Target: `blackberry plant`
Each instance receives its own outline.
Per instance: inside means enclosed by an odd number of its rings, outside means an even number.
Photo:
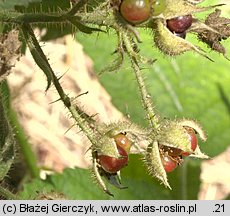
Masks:
[[[171,188],[167,173],[173,171],[178,165],[182,165],[187,156],[204,159],[209,157],[200,150],[197,138],[198,136],[203,142],[207,139],[205,133],[199,123],[192,119],[182,118],[170,119],[156,112],[154,104],[143,76],[142,68],[150,66],[154,68],[157,57],[151,58],[142,55],[139,44],[143,42],[139,30],[144,28],[152,31],[152,39],[154,46],[167,56],[177,56],[189,51],[197,53],[206,59],[214,61],[202,48],[185,39],[185,35],[191,34],[196,35],[200,42],[207,44],[210,49],[222,54],[228,59],[222,40],[227,40],[230,35],[230,19],[222,17],[220,8],[223,4],[207,6],[198,6],[201,1],[181,0],[166,0],[162,1],[146,0],[105,0],[89,1],[85,0],[60,2],[43,0],[23,1],[22,4],[13,1],[0,2],[1,8],[0,12],[1,30],[0,51],[1,50],[0,66],[1,86],[5,85],[5,79],[13,66],[12,62],[19,57],[20,44],[30,50],[35,62],[47,78],[47,85],[44,90],[48,92],[52,84],[58,93],[61,100],[75,122],[91,143],[92,169],[93,176],[103,191],[112,196],[108,187],[107,182],[119,188],[126,188],[121,183],[121,177],[120,170],[129,165],[129,154],[140,154],[150,174],[168,188]],[[118,71],[126,60],[130,66],[130,73],[134,73],[137,85],[139,89],[140,100],[146,117],[147,126],[144,127],[135,123],[130,119],[123,119],[107,124],[98,123],[93,118],[94,112],[91,117],[87,114],[75,103],[75,99],[68,96],[34,33],[34,29],[47,27],[47,38],[51,30],[56,31],[59,37],[64,34],[80,32],[87,35],[93,33],[104,34],[112,30],[116,33],[117,47],[114,48],[115,60],[102,70],[101,74]],[[0,102],[1,120],[0,125],[1,136],[0,151],[0,180],[6,176],[16,156],[14,137],[13,133],[18,133],[11,128],[6,112],[7,108],[2,101],[4,93],[0,93]],[[195,17],[197,13],[211,11],[204,22]],[[15,198],[11,192],[2,186],[0,193],[7,198]],[[33,173],[36,177],[39,171],[35,168]],[[65,30],[60,33],[61,28]]]

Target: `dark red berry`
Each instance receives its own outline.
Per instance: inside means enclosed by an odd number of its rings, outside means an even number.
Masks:
[[[98,155],[98,157],[99,163],[106,172],[111,173],[115,173],[117,172],[127,165],[128,161],[128,155],[126,151],[121,147],[118,144],[117,148],[119,153],[121,157],[122,158],[117,158],[104,155]]]
[[[198,142],[197,138],[193,129],[189,127],[185,127],[185,129],[188,135],[188,138],[191,144],[191,150],[194,151],[196,150],[198,143]],[[189,152],[183,152],[182,155],[184,156],[188,156],[189,154]]]
[[[182,33],[186,31],[192,24],[192,15],[187,15],[185,16],[181,16],[171,19],[167,20],[167,27],[170,31],[178,33]]]
[[[166,154],[162,154],[164,155],[161,155],[161,158],[162,164],[166,172],[170,172],[174,170],[177,166],[178,165],[177,161],[172,158],[172,157]]]
[[[151,8],[149,0],[123,0],[121,3],[120,8],[120,12],[123,18],[127,21],[133,24],[135,24],[140,23],[145,21],[149,18],[150,14],[150,10]]]
[[[116,145],[121,147],[128,153],[129,153],[131,145],[131,141],[129,140],[125,134],[121,133],[118,134],[113,137],[116,143]]]

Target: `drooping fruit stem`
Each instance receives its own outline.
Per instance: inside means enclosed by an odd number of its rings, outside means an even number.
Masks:
[[[157,129],[159,125],[158,122],[159,121],[157,115],[156,115],[152,104],[152,100],[150,95],[147,91],[144,81],[143,76],[139,67],[139,66],[135,60],[135,59],[132,58],[131,60],[132,66],[136,76],[136,78],[141,95],[141,98],[142,104],[145,110],[146,110],[147,118],[153,128]]]
[[[153,130],[158,128],[159,126],[159,121],[158,117],[155,112],[153,106],[151,97],[147,90],[144,80],[143,75],[138,64],[138,55],[133,48],[133,46],[130,41],[128,37],[125,35],[123,35],[123,38],[126,50],[131,62],[133,70],[135,74],[137,82],[140,92],[142,105],[146,111],[147,118],[149,122],[153,129]]]

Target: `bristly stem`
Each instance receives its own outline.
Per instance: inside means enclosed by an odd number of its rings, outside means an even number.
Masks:
[[[40,173],[40,171],[37,165],[37,162],[36,157],[31,148],[31,146],[18,120],[16,113],[13,109],[11,105],[11,99],[10,90],[6,80],[5,80],[0,83],[2,94],[8,99],[4,100],[7,101],[6,112],[7,118],[12,128],[14,133],[14,137],[16,141],[19,146],[19,151],[23,153],[23,158],[31,176],[35,178],[39,177]],[[4,132],[1,128],[0,133],[4,134],[5,130]],[[7,124],[6,124],[2,126],[7,126]]]
[[[142,73],[136,60],[132,58],[131,59],[132,66],[136,76],[136,78],[141,95],[141,99],[142,103],[143,106],[146,111],[147,115],[147,119],[148,119],[150,123],[153,128],[157,129],[159,125],[158,123],[159,121],[158,117],[155,112],[152,104],[152,100],[150,95],[147,91],[143,77]]]
[[[17,196],[5,188],[4,189],[1,185],[0,187],[0,195],[7,199],[8,200],[16,200],[19,198]]]
[[[141,97],[142,105],[146,111],[147,118],[150,124],[153,128],[153,129],[157,129],[159,126],[159,121],[158,117],[155,112],[153,106],[151,97],[147,90],[144,80],[143,75],[138,64],[138,55],[133,48],[133,46],[130,41],[128,37],[125,35],[123,35],[124,44],[131,61],[132,67],[135,73],[138,86],[140,91]]]
[[[16,24],[31,23],[45,23],[50,22],[48,23],[57,22],[55,23],[61,22],[65,22],[67,21],[65,16],[58,14],[54,14],[36,13],[38,14],[31,13],[27,13],[23,14],[15,12],[11,12],[5,13],[7,12],[0,11],[0,21],[4,23]]]
[[[79,10],[81,8],[86,4],[88,0],[82,0],[80,1],[73,5],[73,6],[69,12],[67,14],[70,16],[74,16]]]
[[[97,140],[95,132],[81,116],[81,114],[80,114],[72,103],[69,97],[64,91],[58,80],[47,59],[37,40],[31,27],[29,24],[23,24],[22,27],[22,32],[27,44],[34,59],[37,64],[47,76],[48,84],[47,89],[47,91],[49,87],[51,82],[53,83],[60,97],[59,101],[60,100],[64,103],[65,107],[69,110],[72,116],[77,123],[77,124],[81,129],[90,141],[92,144],[96,145]]]
[[[15,132],[16,130],[15,137],[20,146],[20,150],[23,154],[23,157],[28,168],[30,175],[34,178],[39,178],[40,174],[40,170],[38,166],[37,165],[37,160],[35,155],[31,148],[31,144],[28,142],[28,138],[26,137],[25,133],[18,120],[16,112],[11,108],[10,112],[9,113],[9,117],[11,122],[14,127]]]
[[[108,3],[100,5],[99,7],[95,9],[95,11],[87,13],[88,12],[79,12],[80,9],[86,4],[87,0],[82,0],[67,11],[50,13],[39,12],[41,13],[23,13],[8,11],[6,12],[0,9],[0,22],[4,23],[21,25],[27,23],[25,24],[47,23],[71,23],[71,19],[72,20],[80,21],[84,23],[94,24],[100,26],[107,26],[114,27],[114,18],[110,15],[112,14],[112,10],[104,12],[101,8],[102,6],[105,7]]]

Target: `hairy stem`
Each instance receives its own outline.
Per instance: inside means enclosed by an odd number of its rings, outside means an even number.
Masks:
[[[28,168],[30,175],[34,178],[39,178],[40,172],[40,171],[37,165],[37,160],[35,155],[31,148],[31,144],[28,141],[28,139],[25,134],[24,131],[19,122],[16,113],[12,110],[11,109],[9,115],[10,121],[14,127],[15,132],[16,130],[15,137],[18,142],[20,146],[20,151],[22,152],[26,165]]]
[[[8,200],[17,200],[17,196],[5,188],[1,186],[0,187],[0,195]]]
[[[1,81],[3,82],[0,82],[0,135],[0,182],[3,180],[8,173],[11,167],[15,160],[15,145],[16,147],[15,139],[12,128],[9,121],[8,116],[9,107],[10,103],[7,97],[7,93],[5,91],[4,85],[5,81]]]
[[[7,120],[5,116],[4,105],[3,106],[1,91],[0,93],[0,152],[3,147],[4,147],[6,138],[9,133],[9,126]],[[0,84],[0,89],[1,87],[1,82]]]
[[[5,23],[15,24],[30,23],[47,23],[58,22],[56,23],[62,22],[66,22],[67,20],[65,16],[59,14],[55,14],[37,13],[38,14],[31,13],[27,13],[23,14],[14,12],[13,13],[9,12],[4,12],[0,11],[0,21],[4,22]]]
[[[137,54],[133,48],[133,46],[130,41],[129,38],[128,39],[126,35],[123,35],[124,44],[131,61],[132,67],[135,73],[138,86],[140,91],[141,97],[142,105],[146,111],[147,118],[150,124],[153,128],[153,129],[157,129],[159,125],[159,121],[158,117],[155,113],[152,103],[152,99],[150,95],[147,90],[144,80],[143,75],[137,62],[138,62],[137,58],[138,58]]]
[[[1,88],[3,93],[6,98],[5,101],[7,101],[7,110],[6,114],[10,124],[13,128],[14,134],[15,140],[16,138],[18,145],[19,143],[20,148],[19,148],[23,155],[26,165],[27,166],[31,176],[35,178],[38,177],[39,177],[39,169],[37,166],[36,158],[31,148],[31,146],[29,142],[28,144],[28,140],[19,122],[16,114],[12,108],[11,106],[11,102],[10,91],[8,85],[6,81],[2,81],[4,82],[1,82]],[[3,132],[1,129],[1,133],[3,133]]]
[[[68,15],[73,16],[78,12],[80,8],[81,8],[86,4],[88,0],[82,0],[80,1],[74,5],[73,5],[72,9],[68,12]]]
[[[132,66],[136,76],[136,78],[140,92],[141,92],[141,97],[143,106],[147,113],[147,117],[149,121],[154,128],[157,128],[158,126],[158,118],[154,111],[150,94],[147,91],[144,81],[143,76],[139,67],[136,61],[132,58],[131,60]]]
[[[26,24],[22,24],[22,31],[28,46],[33,57],[38,66],[42,69],[45,74],[46,74],[48,82],[48,85],[47,90],[49,87],[51,82],[53,83],[60,97],[59,101],[60,100],[64,103],[65,107],[69,110],[72,116],[77,123],[77,124],[91,142],[92,144],[96,145],[97,139],[95,133],[88,124],[86,120],[81,117],[81,114],[77,112],[77,110],[66,93],[64,91],[62,87],[59,82],[59,80],[56,76],[49,63],[38,42],[30,25]]]
[[[110,27],[114,26],[114,17],[109,15],[111,15],[113,10],[104,12],[105,11],[101,10],[100,6],[90,13],[80,12],[79,11],[80,8],[83,7],[87,0],[83,0],[85,1],[81,1],[72,7],[69,11],[65,12],[51,13],[24,13],[14,12],[6,11],[8,12],[2,11],[0,9],[0,22],[12,24],[16,24],[21,25],[27,23],[25,24],[44,23],[65,23],[70,22],[71,24],[71,20],[81,21],[85,23],[93,24],[101,26],[110,26]]]

